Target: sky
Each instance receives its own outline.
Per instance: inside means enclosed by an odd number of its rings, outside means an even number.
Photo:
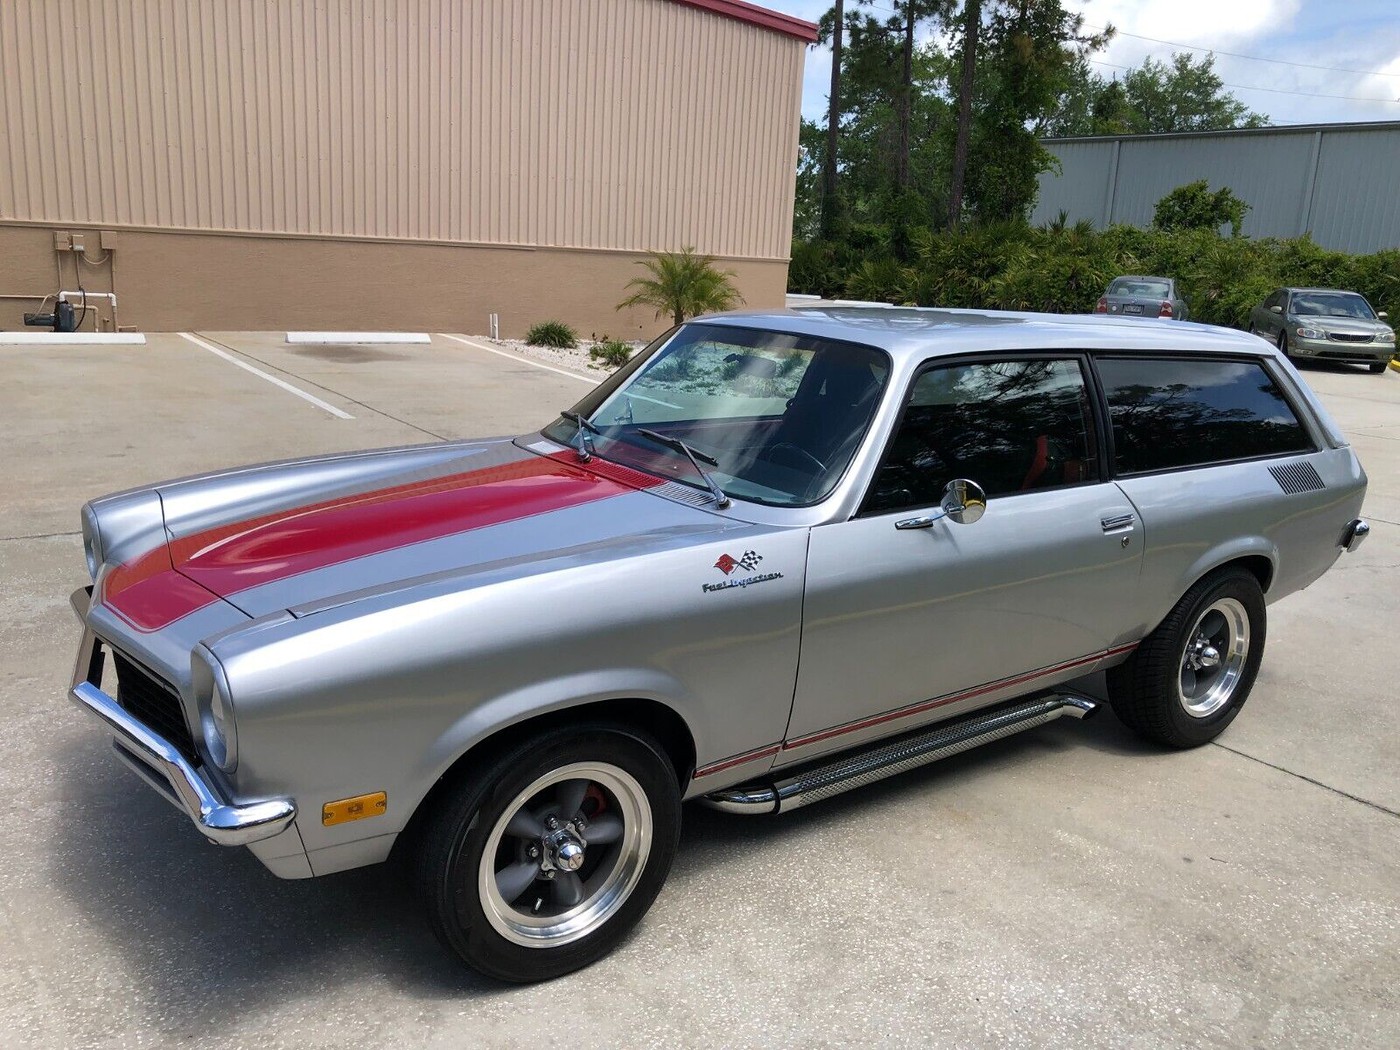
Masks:
[[[1232,93],[1252,110],[1267,115],[1274,124],[1400,120],[1400,0],[1065,0],[1065,7],[1084,14],[1087,27],[1097,29],[1110,23],[1120,32],[1106,50],[1093,55],[1095,71],[1109,77],[1150,57],[1165,61],[1176,51],[1216,55],[1215,69]],[[803,117],[819,121],[824,116],[831,68],[829,48],[812,47],[807,54],[803,101]],[[757,0],[764,6],[816,22],[832,5],[831,0]],[[887,0],[873,0],[871,11],[888,14],[893,5]]]

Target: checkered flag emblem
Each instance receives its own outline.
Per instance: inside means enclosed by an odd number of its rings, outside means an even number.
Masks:
[[[752,550],[747,550],[738,561],[738,565],[746,571],[754,571],[763,558]]]

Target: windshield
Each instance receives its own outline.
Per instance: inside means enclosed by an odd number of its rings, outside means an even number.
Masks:
[[[1358,294],[1342,292],[1307,292],[1294,294],[1291,306],[1291,312],[1297,315],[1364,319],[1369,320],[1374,319],[1374,314],[1365,299]]]
[[[591,440],[596,455],[702,489],[706,487],[685,454],[639,434],[646,429],[682,441],[698,454],[717,461],[710,474],[728,496],[774,506],[805,506],[821,500],[832,490],[857,449],[879,403],[890,366],[885,354],[872,348],[789,333],[691,323],[676,330],[580,402],[576,409],[599,430]],[[576,441],[576,424],[562,418],[543,432],[552,439],[569,445]]]
[[[1139,278],[1118,278],[1110,285],[1109,294],[1124,296],[1138,296],[1159,299],[1170,298],[1170,284],[1164,280]]]

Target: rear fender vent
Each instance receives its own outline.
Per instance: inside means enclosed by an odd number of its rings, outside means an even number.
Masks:
[[[1296,462],[1269,467],[1269,471],[1284,492],[1290,494],[1319,490],[1326,487],[1315,469],[1310,463]]]

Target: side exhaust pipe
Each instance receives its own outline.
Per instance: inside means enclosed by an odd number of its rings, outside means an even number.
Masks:
[[[1053,693],[964,718],[805,769],[777,780],[747,784],[716,791],[701,798],[702,803],[725,812],[759,815],[786,812],[898,774],[1047,723],[1066,716],[1082,720],[1099,711],[1099,702],[1073,694]]]

